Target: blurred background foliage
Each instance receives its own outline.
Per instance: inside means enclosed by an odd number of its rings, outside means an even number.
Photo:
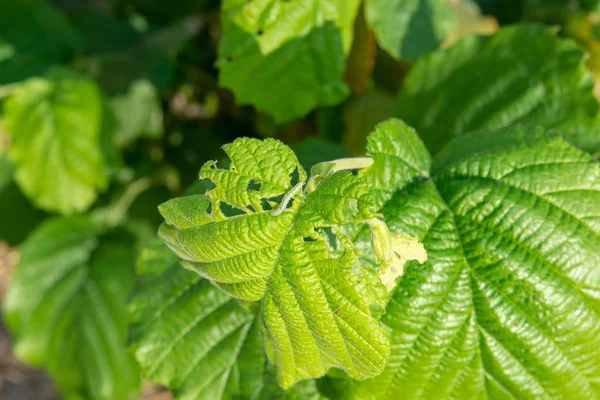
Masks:
[[[367,134],[380,122],[398,114],[397,98],[414,64],[472,34],[489,35],[510,24],[539,23],[552,27],[559,36],[573,39],[585,53],[585,66],[600,81],[600,0],[324,0],[169,0],[0,0],[0,240],[3,246],[0,255],[0,287],[6,283],[16,260],[15,252],[29,234],[46,219],[81,214],[100,225],[99,237],[116,228],[139,249],[152,239],[161,220],[156,205],[183,192],[196,181],[199,168],[207,160],[223,158],[220,147],[240,136],[277,138],[292,146],[306,169],[318,161],[363,154]],[[597,101],[590,98],[582,115],[587,126],[596,126]],[[246,1],[258,14],[271,6],[271,19],[254,19],[243,12]],[[96,398],[84,384],[76,384],[79,395]],[[6,398],[9,384],[0,379],[0,398]],[[536,47],[537,37],[532,37],[522,45]],[[61,387],[68,392],[73,384],[67,380]],[[573,80],[589,74],[578,69]],[[421,101],[404,94],[401,101]],[[315,12],[323,18],[310,20]],[[526,79],[543,79],[534,74]],[[585,82],[578,90],[588,90]],[[427,118],[413,114],[407,118]]]

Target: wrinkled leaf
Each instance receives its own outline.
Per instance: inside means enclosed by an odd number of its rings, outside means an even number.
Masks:
[[[214,161],[206,163],[200,173],[200,179],[210,179],[216,186],[206,194],[173,199],[159,207],[165,220],[158,234],[182,260],[182,265],[204,277],[230,295],[245,301],[260,301],[260,317],[269,357],[276,366],[279,384],[287,389],[299,380],[322,376],[331,367],[340,367],[359,380],[378,374],[387,362],[388,346],[387,333],[370,314],[371,297],[366,296],[355,248],[336,227],[357,224],[372,219],[373,200],[361,180],[349,172],[338,172],[325,179],[315,190],[305,195],[301,189],[307,178],[293,152],[279,141],[242,138],[223,147],[232,162],[228,170],[217,169]],[[334,255],[329,248],[332,238],[340,244]],[[295,174],[300,182],[292,187],[292,178]]]
[[[328,400],[329,398],[321,393],[319,391],[316,380],[311,380],[303,381],[299,382],[287,390],[283,390],[278,384],[274,375],[270,371],[265,374],[263,387],[253,400]]]
[[[518,399],[567,398],[600,398],[600,267],[600,221],[597,210],[600,203],[600,164],[562,139],[541,129],[514,127],[456,138],[430,165],[429,157],[414,131],[397,120],[381,124],[369,140],[369,154],[377,161],[366,173],[373,177],[386,176],[393,185],[383,186],[384,181],[372,179],[385,201],[381,209],[391,231],[422,239],[428,253],[428,261],[423,264],[409,262],[381,321],[392,331],[392,351],[388,367],[375,379],[353,385],[350,397],[358,399],[397,399],[400,392],[403,399],[479,398],[513,398]],[[414,160],[421,160],[431,167],[426,170]]]
[[[491,37],[468,37],[458,42],[449,49],[437,52],[418,61],[407,79],[400,95],[397,106],[397,115],[417,130],[432,153],[438,152],[451,137],[480,130],[500,128],[518,123],[535,125],[540,124],[558,132],[581,149],[594,151],[600,148],[600,129],[597,117],[599,107],[593,93],[593,79],[583,66],[584,53],[571,41],[558,38],[552,29],[538,25],[521,25],[504,28]]]
[[[165,245],[158,241],[143,250],[137,269],[145,273],[139,282],[129,308],[132,319],[131,342],[141,366],[144,377],[165,385],[171,389],[177,400],[247,399],[251,398],[262,388],[262,376],[266,360],[259,325],[252,314],[237,304],[235,300],[196,274],[181,268],[177,258]]]

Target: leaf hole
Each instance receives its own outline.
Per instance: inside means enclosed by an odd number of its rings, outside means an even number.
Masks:
[[[290,181],[292,186],[295,186],[300,180],[299,170],[297,168],[290,176]]]
[[[308,236],[302,238],[303,242],[308,243],[316,242],[317,241],[313,238]]]
[[[233,217],[247,214],[247,212],[243,210],[223,202],[219,202],[219,208],[223,215],[227,217]]]
[[[268,199],[261,199],[261,205],[264,211],[271,211],[277,209],[279,202],[272,201]]]
[[[322,236],[327,243],[329,248],[334,251],[336,251],[341,248],[341,246],[333,229],[329,227],[325,227],[327,228],[319,228],[317,229],[318,233]]]
[[[261,183],[252,180],[248,183],[247,190],[248,191],[261,191],[262,186]]]
[[[257,35],[260,36],[262,36],[264,32],[262,31],[264,30],[260,29],[257,31]]]

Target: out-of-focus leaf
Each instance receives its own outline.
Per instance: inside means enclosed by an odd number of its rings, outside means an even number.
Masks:
[[[121,93],[127,91],[131,83],[137,80],[146,79],[152,82],[160,92],[165,90],[172,81],[174,74],[174,57],[188,39],[197,34],[204,22],[200,17],[192,16],[172,24],[160,30],[143,35],[138,42],[130,48],[91,56],[81,61],[83,67],[98,80],[103,89],[111,93]]]
[[[164,384],[173,391],[175,399],[180,400],[250,399],[262,388],[262,377],[266,361],[261,336],[260,328],[253,314],[243,308],[233,299],[196,274],[181,267],[176,256],[163,244],[154,242],[142,252],[137,269],[143,273],[129,307],[134,324],[132,328],[131,340],[145,378]]]
[[[361,6],[354,25],[354,38],[351,50],[346,63],[345,79],[355,95],[361,95],[367,90],[375,63],[375,59],[377,52],[377,47],[374,33],[369,27],[365,19],[364,5]]]
[[[470,34],[489,35],[493,34],[499,29],[499,25],[497,21],[494,17],[483,15],[477,3],[473,0],[449,0],[456,17],[457,22],[455,27],[449,33],[444,45],[447,46]]]
[[[86,12],[77,14],[71,19],[73,24],[85,39],[85,51],[91,55],[119,51],[125,51],[135,45],[140,39],[142,35],[134,29],[128,21],[112,17],[106,13],[96,12]]]
[[[81,39],[61,13],[45,1],[37,0],[6,0],[0,2],[0,85],[23,80],[32,76],[41,74],[51,65],[69,57],[71,53],[80,48],[81,44]]]
[[[4,306],[6,322],[14,336],[16,353],[19,358],[35,366],[42,366],[48,370],[68,398],[84,398],[94,400],[127,400],[135,397],[139,389],[138,370],[131,354],[126,351],[127,317],[125,310],[125,301],[133,283],[134,257],[129,239],[116,233],[100,236],[97,226],[85,217],[70,217],[49,220],[39,227],[22,246],[19,264],[5,298]]]
[[[321,162],[334,160],[351,156],[350,152],[346,149],[344,147],[315,138],[309,137],[303,141],[294,145],[290,146],[296,155],[300,163],[305,170],[309,170],[314,165]]]
[[[2,222],[0,225],[0,241],[5,241],[11,246],[18,246],[25,238],[42,220],[46,215],[45,213],[32,207],[29,201],[23,196],[18,187],[13,181],[13,170],[7,158],[0,154],[0,214],[2,217]]]
[[[448,35],[456,25],[456,18],[448,0],[367,0],[366,5],[366,20],[375,33],[380,46],[397,59],[415,60],[427,53],[437,50],[447,39]]]
[[[136,238],[136,247],[141,250],[149,243],[156,238],[156,231],[163,219],[158,212],[158,205],[166,201],[172,197],[172,192],[164,186],[154,186],[143,191],[135,200],[128,209],[126,218],[124,222],[124,228]]]
[[[155,139],[160,138],[163,134],[163,113],[162,108],[158,94],[154,86],[147,80],[132,82],[128,93],[114,98],[112,102],[112,108],[117,120],[117,124],[114,136],[115,144],[119,147],[125,147],[129,145],[139,138],[150,138]]]
[[[594,91],[597,99],[600,99],[600,36],[598,32],[600,28],[600,21],[597,14],[584,14],[564,12],[562,15],[563,19],[563,29],[560,33],[566,36],[577,40],[580,44],[586,48],[588,52],[588,56],[586,60],[586,65],[593,75],[596,82]]]
[[[600,11],[600,0],[523,0],[523,8],[525,15],[527,15],[554,10],[572,11],[595,12]]]
[[[188,16],[204,10],[210,6],[215,5],[216,1],[212,0],[173,0],[166,4],[164,0],[109,0],[117,7],[127,11],[134,10],[138,13],[148,17],[150,20],[162,23],[169,23],[176,19]]]
[[[273,0],[260,1],[224,0],[222,8],[223,37],[220,44],[218,64],[220,68],[219,83],[234,92],[237,104],[250,104],[272,115],[278,124],[303,116],[316,107],[338,104],[348,95],[349,90],[343,80],[346,56],[351,48],[354,23],[360,0],[309,0],[304,2]]]
[[[0,191],[4,190],[8,186],[9,186],[12,180],[13,169],[8,159],[4,155],[0,153]]]
[[[267,371],[265,374],[263,386],[254,400],[328,400],[329,398],[319,392],[316,380],[311,380],[302,381],[292,386],[289,390],[284,390],[279,386],[275,376],[271,371]]]
[[[54,69],[44,78],[32,78],[21,85],[4,104],[3,119],[4,127],[12,138],[8,154],[15,167],[17,182],[24,193],[32,202],[42,209],[68,214],[85,210],[95,201],[98,191],[105,189],[108,183],[106,161],[102,152],[101,143],[103,112],[103,104],[100,93],[94,82],[63,69]]]
[[[448,49],[434,53],[418,61],[407,79],[400,95],[397,106],[397,114],[417,130],[432,153],[438,152],[451,137],[480,130],[498,128],[517,123],[546,126],[558,132],[580,148],[592,151],[598,150],[600,145],[600,122],[597,116],[599,107],[593,93],[593,78],[583,65],[584,53],[573,41],[558,38],[552,29],[539,25],[521,25],[504,28],[491,37],[471,36],[460,41]]]
[[[514,23],[522,19],[523,15],[523,0],[505,0],[501,1],[495,0],[475,0],[480,7],[483,14],[494,16],[502,26],[503,25]]]
[[[381,90],[376,87],[372,87],[363,95],[359,97],[353,98],[344,105],[344,109],[343,116],[345,124],[345,130],[342,143],[347,148],[355,155],[360,155],[364,154],[368,134],[371,133],[377,124],[393,116],[395,108],[395,97]]]
[[[386,371],[374,379],[346,385],[354,386],[351,398],[356,399],[404,399],[551,399],[596,399],[600,397],[600,263],[600,219],[597,212],[600,199],[600,164],[589,155],[577,149],[562,139],[539,128],[513,127],[467,135],[454,139],[432,162],[414,130],[399,121],[381,123],[369,140],[369,153],[376,161],[364,174],[370,176],[376,194],[385,200],[381,212],[391,231],[420,239],[427,249],[428,261],[422,264],[409,262],[381,320],[391,331],[392,351]],[[368,234],[356,238],[356,244],[369,241]]]

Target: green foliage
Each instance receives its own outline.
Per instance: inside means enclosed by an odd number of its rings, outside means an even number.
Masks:
[[[47,214],[33,208],[32,206],[22,194],[12,178],[13,170],[8,159],[0,154],[0,215],[2,215],[3,222],[0,226],[0,237],[10,245],[15,246],[22,242],[25,238],[33,229]]]
[[[356,250],[347,237],[335,227],[364,222],[374,218],[373,201],[364,183],[348,172],[337,172],[328,178],[312,192],[304,193],[301,189],[306,182],[306,175],[292,151],[280,142],[270,139],[263,141],[241,138],[224,148],[232,162],[228,170],[216,169],[215,162],[207,162],[200,171],[200,179],[210,179],[216,186],[206,194],[179,198],[161,205],[160,209],[166,223],[161,226],[158,234],[182,260],[182,265],[208,279],[227,294],[244,301],[260,301],[260,316],[268,354],[277,367],[277,374],[280,385],[287,389],[299,380],[321,376],[331,367],[339,367],[360,380],[377,375],[385,365],[389,348],[387,336],[369,312],[369,302],[361,294],[361,272],[353,268],[357,262]],[[342,247],[336,256],[330,254],[326,228],[333,228],[333,235]],[[226,206],[241,211],[241,215],[228,218],[222,210]],[[292,176],[296,172],[300,181],[292,187]],[[284,195],[278,204],[274,199]]]
[[[380,46],[397,59],[415,60],[419,57],[438,49],[446,40],[449,33],[456,24],[456,18],[448,0],[368,0],[366,10],[367,21],[374,31]]]
[[[240,306],[230,297],[199,276],[182,268],[177,259],[165,245],[159,242],[144,250],[137,269],[146,273],[140,281],[130,307],[132,318],[131,341],[145,377],[171,388],[177,399],[249,399],[261,389],[265,359],[259,324],[251,313]]]
[[[243,0],[224,0],[222,8],[222,20],[224,35],[219,47],[220,85],[232,89],[239,104],[251,104],[271,114],[277,122],[283,122],[303,116],[316,107],[337,104],[348,95],[349,90],[343,81],[345,60],[352,42],[354,21],[360,1],[356,0],[311,0],[304,2],[273,0],[249,1]],[[281,95],[287,97],[283,102]]]
[[[600,129],[597,117],[599,108],[593,92],[593,79],[583,64],[584,52],[571,41],[559,39],[551,29],[540,25],[521,25],[502,29],[499,33],[489,38],[472,36],[461,41],[450,48],[423,58],[417,63],[407,79],[398,99],[397,115],[417,130],[432,153],[438,152],[451,137],[482,130],[499,128],[517,124],[543,125],[560,133],[573,143],[586,150],[595,151],[600,150]]]
[[[114,98],[112,102],[112,108],[117,120],[117,126],[115,134],[115,144],[119,147],[130,145],[138,139],[143,137],[156,139],[161,137],[163,133],[163,114],[157,92],[154,86],[148,81],[142,80],[133,83],[130,88],[128,93]]]
[[[16,180],[23,192],[38,206],[46,210],[69,214],[87,209],[96,199],[98,191],[106,188],[108,184],[106,162],[100,146],[103,122],[103,107],[101,95],[95,83],[66,70],[53,70],[44,78],[32,78],[21,85],[4,104],[4,127],[12,139],[8,154],[16,169]]]
[[[66,217],[49,220],[36,229],[22,246],[20,263],[4,302],[6,322],[15,336],[15,352],[22,359],[33,365],[46,367],[61,388],[72,395],[97,400],[129,399],[137,394],[139,386],[138,370],[132,356],[125,349],[127,330],[127,315],[125,311],[125,301],[134,279],[132,243],[117,232],[105,234],[90,219],[83,217]]]
[[[379,377],[355,386],[352,398],[395,399],[400,391],[405,399],[442,398],[597,398],[600,394],[600,361],[597,350],[600,345],[600,273],[596,261],[600,255],[600,225],[596,210],[600,200],[600,163],[540,128],[511,128],[460,137],[434,158],[430,173],[414,165],[414,159],[428,160],[415,132],[398,121],[381,124],[369,140],[369,153],[387,161],[373,166],[383,175],[402,176],[402,183],[390,187],[393,193],[381,208],[391,230],[419,238],[427,249],[429,258],[425,264],[409,263],[381,321],[391,329],[392,352],[389,365]],[[380,143],[393,143],[396,147],[384,146]]]
[[[331,399],[600,399],[600,216],[600,131],[598,123],[600,90],[599,1],[479,0],[223,0],[106,0],[0,0],[0,298],[16,358],[47,371],[65,399],[134,400],[144,379],[166,386],[176,399],[324,400]]]
[[[0,2],[0,85],[19,81],[42,73],[53,64],[60,61],[69,51],[73,52],[81,46],[81,39],[61,13],[50,5],[43,1],[31,0],[13,0]]]

